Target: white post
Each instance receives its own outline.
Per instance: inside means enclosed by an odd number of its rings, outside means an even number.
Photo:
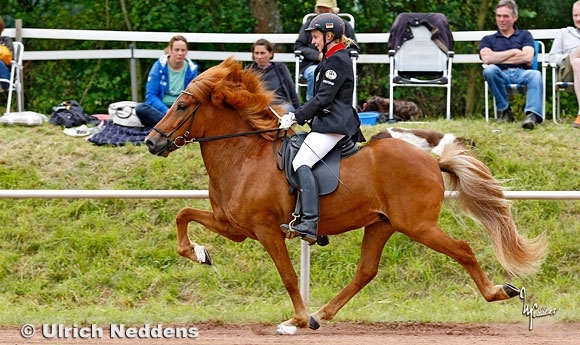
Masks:
[[[310,278],[309,280],[310,272],[310,245],[305,241],[301,241],[301,255],[300,278],[300,289],[302,297],[308,311],[309,297],[309,290]]]

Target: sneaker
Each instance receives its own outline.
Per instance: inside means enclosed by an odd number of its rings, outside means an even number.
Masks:
[[[498,123],[509,122],[514,122],[514,117],[513,112],[511,106],[508,106],[508,108],[502,111],[501,110],[501,114],[497,121]]]
[[[573,124],[572,125],[573,128],[580,128],[580,115],[578,115],[575,120]]]
[[[527,112],[526,116],[523,122],[522,123],[522,128],[532,130],[535,128],[538,123],[537,119],[537,115],[531,112]]]

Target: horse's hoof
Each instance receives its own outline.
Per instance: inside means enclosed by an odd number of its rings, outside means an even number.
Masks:
[[[319,236],[317,237],[317,241],[316,243],[320,246],[325,246],[329,244],[329,240],[328,236]]]
[[[198,263],[202,264],[211,265],[212,265],[212,262],[211,257],[209,253],[205,247],[201,246],[195,246],[194,249]]]
[[[320,328],[320,325],[318,321],[312,316],[310,316],[309,321],[309,328],[313,330],[316,330]]]
[[[276,334],[285,335],[295,335],[297,332],[297,327],[295,326],[289,325],[285,325],[281,324],[277,326]]]
[[[510,297],[508,298],[512,298],[520,295],[520,290],[513,285],[509,283],[505,283],[503,287],[504,292]]]

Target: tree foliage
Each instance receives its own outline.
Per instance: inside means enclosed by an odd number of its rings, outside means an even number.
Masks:
[[[3,17],[8,27],[13,27],[16,19],[22,19],[24,27],[69,29],[228,33],[278,32],[291,33],[298,32],[304,14],[313,12],[316,0],[255,1],[222,0],[188,1],[166,0],[161,2],[150,0],[64,0],[60,1],[40,0],[7,0]],[[129,61],[119,59],[95,60],[80,59],[61,61],[28,61],[25,68],[26,107],[49,114],[52,106],[66,99],[77,99],[88,112],[101,112],[111,102],[131,98]],[[351,13],[356,19],[356,32],[388,32],[397,15],[402,12],[440,12],[446,15],[453,31],[490,30],[495,29],[494,10],[497,1],[485,0],[450,1],[436,0],[415,1],[407,0],[340,0],[341,12]],[[455,116],[466,113],[482,113],[483,105],[478,101],[483,90],[480,66],[455,63],[453,70],[454,77],[452,111]],[[563,2],[533,0],[520,3],[519,27],[531,29],[557,28],[572,25],[571,14],[572,1]],[[388,64],[360,64],[358,70],[359,101],[373,95],[388,96]],[[28,50],[68,50],[129,48],[130,42],[117,42],[112,36],[110,41],[45,40],[31,39],[24,42]],[[427,114],[436,115],[443,113],[445,101],[441,90],[430,88],[397,88],[397,98],[413,99],[425,108]],[[248,44],[224,44],[208,42],[195,45],[197,50],[248,51]],[[386,54],[386,42],[382,44],[361,44],[362,53]],[[475,53],[477,45],[472,42],[457,42],[454,49],[457,53]],[[152,61],[142,59],[138,67],[139,78],[145,79]],[[163,49],[164,43],[139,43],[138,48]],[[209,61],[197,61],[203,70],[216,63]],[[276,48],[282,51],[292,52],[293,47],[289,45]],[[552,42],[545,42],[548,50]]]

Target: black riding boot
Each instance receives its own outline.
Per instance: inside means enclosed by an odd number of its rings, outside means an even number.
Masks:
[[[279,227],[286,233],[290,231],[298,232],[302,239],[313,245],[317,240],[317,225],[319,218],[319,202],[318,187],[314,176],[310,167],[303,165],[296,170],[300,191],[299,195],[302,211],[302,215],[298,223],[293,225],[283,224]]]

